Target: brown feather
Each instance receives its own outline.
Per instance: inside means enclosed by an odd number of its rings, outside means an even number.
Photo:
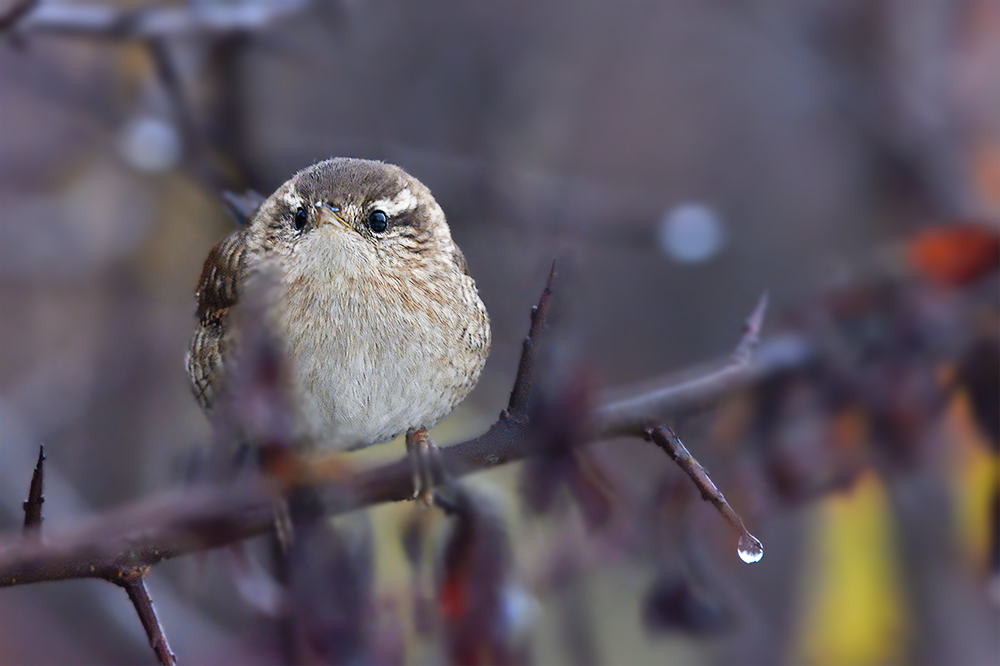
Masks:
[[[228,320],[230,311],[238,302],[240,285],[249,268],[245,231],[241,230],[233,233],[218,243],[210,252],[204,265],[196,292],[198,325],[195,331],[186,365],[196,399],[203,408],[210,409],[222,383],[224,373],[220,372],[228,344]]]

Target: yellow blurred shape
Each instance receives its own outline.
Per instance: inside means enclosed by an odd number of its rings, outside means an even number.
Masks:
[[[891,517],[882,485],[873,472],[865,472],[848,492],[827,498],[817,507],[813,518],[814,532],[806,553],[807,558],[803,622],[800,628],[797,645],[793,648],[792,663],[825,665],[901,663],[905,620],[901,598],[901,588],[896,572]]]
[[[953,401],[948,410],[946,435],[949,443],[949,479],[952,490],[954,517],[958,541],[968,558],[969,563],[979,571],[985,571],[991,520],[990,509],[991,494],[1000,482],[1000,459],[990,451],[989,446],[973,421],[967,394],[963,390]]]

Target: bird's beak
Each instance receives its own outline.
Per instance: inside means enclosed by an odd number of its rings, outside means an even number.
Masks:
[[[345,229],[351,230],[352,228],[340,214],[340,208],[327,203],[323,201],[318,201],[314,204],[318,211],[318,220],[320,224],[342,225]]]

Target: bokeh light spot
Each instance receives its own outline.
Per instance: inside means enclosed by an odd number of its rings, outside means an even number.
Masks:
[[[685,203],[676,206],[665,213],[660,222],[659,235],[660,247],[665,254],[678,262],[691,264],[705,262],[718,254],[724,244],[725,232],[722,221],[716,212],[708,206],[700,203]]]

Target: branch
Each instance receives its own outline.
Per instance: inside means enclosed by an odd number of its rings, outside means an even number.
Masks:
[[[226,546],[269,532],[274,528],[273,503],[282,490],[263,478],[173,491],[96,517],[88,527],[41,542],[20,538],[0,549],[0,587],[71,578],[102,578],[116,583],[169,558]],[[596,433],[606,438],[609,433],[633,432],[621,429],[622,413],[637,423],[638,403],[657,414],[683,409],[695,402],[719,397],[759,376],[809,361],[812,354],[802,342],[791,338],[778,340],[770,355],[748,364],[729,361],[723,369],[709,375],[657,387],[628,403],[606,403],[597,409]],[[529,456],[527,419],[521,418],[531,384],[533,354],[543,330],[554,273],[536,308],[508,408],[482,436],[440,450],[442,463],[453,479]],[[315,488],[325,514],[334,515],[381,503],[406,500],[412,495],[412,466],[406,457]],[[759,333],[763,305],[758,305],[738,350],[748,348]],[[582,438],[570,445],[579,446],[589,441]]]
[[[17,6],[0,23],[0,29],[11,29],[20,34],[53,34],[124,40],[139,40],[209,33],[215,34],[254,31],[266,28],[276,21],[298,13],[308,5],[307,0],[275,0],[268,3],[253,2],[191,5],[183,7],[162,7],[139,9],[125,9],[113,6],[71,4],[67,2],[45,2],[30,11],[35,2],[24,2]]]
[[[772,371],[771,363],[767,368],[756,368],[752,365],[753,355],[760,343],[760,333],[768,303],[766,292],[760,298],[755,308],[744,324],[743,334],[733,354],[723,365],[698,371],[691,378],[677,382],[667,382],[622,399],[607,401],[596,410],[595,417],[599,437],[603,439],[624,435],[644,436],[646,430],[653,427],[672,411],[693,407],[698,404],[712,401],[747,383],[758,375],[761,369]],[[804,349],[784,349],[772,361],[788,361],[798,366],[805,358]]]
[[[760,542],[748,531],[739,515],[735,512],[701,465],[689,452],[674,432],[666,426],[660,426],[646,432],[646,438],[654,443],[667,453],[690,478],[700,490],[703,500],[711,502],[740,536],[738,547],[738,554],[744,562],[753,563],[759,561],[763,555],[763,548]]]
[[[18,0],[6,13],[0,16],[0,34],[10,30],[19,24],[36,6],[39,0]]]
[[[142,576],[134,576],[120,584],[126,591],[138,614],[149,639],[150,645],[156,654],[162,666],[176,666],[176,657],[172,652],[157,616]]]

